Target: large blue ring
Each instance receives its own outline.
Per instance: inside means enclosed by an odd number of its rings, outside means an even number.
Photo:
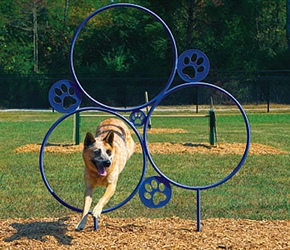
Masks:
[[[144,7],[138,5],[126,3],[120,3],[118,4],[114,4],[103,7],[95,11],[85,18],[76,31],[74,35],[71,43],[70,52],[70,66],[73,77],[75,81],[79,86],[82,91],[86,97],[98,106],[108,109],[114,109],[115,111],[119,111],[123,112],[136,110],[137,109],[141,109],[154,102],[158,97],[158,96],[163,94],[170,86],[173,81],[177,67],[178,58],[177,51],[176,43],[174,38],[170,30],[164,21],[160,17],[150,10]],[[172,70],[171,74],[167,83],[160,93],[148,102],[143,104],[139,106],[127,108],[121,108],[111,107],[101,103],[96,100],[89,95],[81,85],[80,81],[79,81],[74,68],[73,53],[76,41],[78,36],[80,32],[86,24],[91,18],[105,10],[117,7],[129,7],[138,9],[143,11],[149,14],[154,18],[161,23],[164,28],[169,36],[171,41],[173,52],[173,61]]]
[[[148,114],[148,118],[145,123],[143,132],[144,136],[144,140],[146,144],[145,150],[150,162],[154,168],[160,175],[166,179],[171,183],[176,186],[186,189],[195,190],[201,190],[206,189],[213,188],[225,182],[234,176],[239,170],[241,168],[247,157],[250,146],[250,127],[248,119],[242,107],[236,99],[229,93],[225,90],[217,86],[208,83],[200,82],[196,82],[192,83],[186,83],[182,85],[177,86],[171,89],[162,96],[158,101],[154,103]],[[146,132],[148,128],[150,117],[152,113],[158,104],[165,98],[174,92],[181,89],[188,87],[192,87],[195,86],[202,86],[212,88],[216,90],[220,91],[232,99],[232,100],[238,107],[243,117],[246,127],[247,136],[246,145],[242,158],[238,164],[230,174],[223,179],[215,183],[203,186],[194,186],[184,185],[173,180],[167,177],[157,166],[151,156],[148,148],[147,141],[147,134]]]
[[[107,112],[116,116],[120,118],[128,124],[133,130],[137,136],[139,141],[142,148],[143,156],[143,167],[141,176],[139,182],[133,191],[125,200],[114,206],[110,208],[102,210],[102,214],[103,213],[109,212],[118,208],[126,204],[130,200],[131,200],[138,190],[143,181],[144,177],[146,173],[146,157],[145,153],[144,144],[140,135],[136,128],[126,118],[119,114],[113,111],[107,110],[101,108],[91,107],[87,107],[85,108],[81,108],[70,113],[66,114],[58,119],[50,128],[46,134],[43,140],[40,151],[39,163],[41,175],[44,182],[48,190],[56,200],[60,202],[61,204],[74,211],[80,212],[84,211],[81,209],[73,206],[69,204],[60,198],[54,191],[51,187],[46,177],[45,173],[43,160],[44,158],[44,149],[50,135],[57,126],[64,120],[73,114],[85,111],[96,111]]]

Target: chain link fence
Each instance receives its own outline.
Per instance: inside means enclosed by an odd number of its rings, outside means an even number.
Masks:
[[[209,77],[204,81],[221,87],[230,93],[242,104],[269,104],[273,103],[280,104],[290,104],[290,72],[273,72],[268,71],[265,73],[247,75],[237,74],[234,76],[225,76]],[[130,77],[124,77],[108,78],[100,77],[96,78],[84,76],[80,78],[81,85],[89,95],[99,102],[112,107],[127,107],[140,105],[145,103],[145,90],[149,95],[149,100],[157,96],[167,85],[168,79],[161,77],[148,78]],[[49,109],[48,93],[51,86],[57,81],[64,79],[72,80],[70,75],[59,75],[0,75],[0,109],[7,109],[21,108],[30,109]],[[204,92],[198,88],[194,88],[190,91],[183,91],[167,98],[161,103],[164,105],[192,105],[208,103],[208,100],[203,99]],[[95,106],[88,98],[84,97],[82,102],[82,106]],[[182,80],[176,77],[172,83],[170,88],[179,84],[183,84]],[[215,98],[215,104],[227,105],[226,101],[221,98]]]

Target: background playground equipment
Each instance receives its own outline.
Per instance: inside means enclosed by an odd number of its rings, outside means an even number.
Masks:
[[[219,87],[208,83],[201,82],[207,75],[209,71],[209,61],[202,51],[194,49],[186,51],[178,58],[176,45],[172,33],[162,19],[150,10],[138,5],[121,3],[106,6],[95,11],[91,14],[81,23],[73,37],[70,50],[70,66],[74,81],[61,80],[53,85],[49,95],[49,100],[53,108],[58,111],[67,113],[53,124],[46,134],[42,143],[40,151],[39,162],[42,178],[48,190],[55,199],[68,208],[78,212],[82,212],[82,210],[65,202],[55,193],[45,175],[44,162],[44,149],[52,132],[60,123],[71,115],[75,115],[75,120],[79,119],[80,113],[88,111],[105,112],[118,117],[126,122],[136,135],[142,148],[143,166],[140,179],[133,191],[125,200],[114,206],[108,209],[103,210],[103,213],[111,211],[125,205],[139,190],[139,196],[142,202],[147,206],[151,208],[156,208],[164,206],[170,201],[172,193],[171,188],[171,184],[181,188],[196,191],[196,209],[197,231],[201,231],[201,204],[200,199],[202,190],[213,188],[222,184],[230,179],[237,173],[244,163],[248,154],[250,143],[250,126],[246,115],[242,107],[239,103],[231,94]],[[170,39],[173,51],[173,62],[172,71],[168,81],[160,93],[151,100],[141,105],[129,108],[121,108],[111,107],[99,102],[90,96],[82,86],[76,74],[74,67],[73,53],[76,40],[82,29],[90,19],[99,13],[112,8],[123,8],[123,7],[136,9],[145,12],[162,24]],[[190,186],[179,183],[171,179],[162,172],[155,163],[148,147],[147,138],[147,130],[151,127],[150,119],[156,107],[166,98],[177,91],[193,87],[200,87],[208,88],[222,93],[228,97],[238,108],[245,124],[246,134],[247,137],[244,151],[239,162],[227,176],[220,180],[213,183],[202,186]],[[215,117],[212,102],[209,117],[212,137],[216,134]],[[147,158],[159,176],[152,176],[145,179],[147,164]],[[83,94],[95,105],[92,107],[78,108],[81,102],[81,95]],[[186,83],[170,88],[174,78],[176,71]],[[162,194],[165,198],[163,200],[156,202],[153,197],[158,193]],[[136,126],[143,126],[143,136],[137,131]],[[69,98],[74,99],[72,103],[66,106],[65,101]],[[130,121],[121,113],[130,112]],[[97,218],[94,218],[94,228],[97,229],[98,225]],[[147,115],[141,110],[147,108]],[[210,138],[212,144],[214,139]]]
[[[152,117],[169,117],[167,118],[178,117],[199,118],[208,118],[209,120],[209,143],[212,147],[213,146],[217,144],[217,130],[216,119],[213,102],[213,98],[211,96],[210,107],[210,108],[207,115],[174,115],[176,116],[170,115],[152,115]],[[81,117],[87,117],[85,116],[93,117],[98,115],[85,115],[81,116],[79,112],[74,115],[73,128],[73,142],[77,145],[81,144],[80,143],[80,125]],[[143,119],[147,116],[143,112],[139,112],[138,117],[139,115],[138,120],[140,120],[140,123],[136,122],[136,120],[134,120],[135,126],[143,126],[142,119]],[[152,129],[152,123],[150,117],[149,118],[148,125],[148,129]],[[148,101],[148,94],[149,93],[145,92],[145,98],[146,104]],[[148,117],[149,108],[150,107],[146,106],[146,113]],[[137,118],[133,116],[130,117],[131,120],[135,118]],[[132,112],[131,115],[133,114]],[[108,115],[103,115],[106,116]]]
[[[152,117],[172,117],[179,117],[198,118],[209,118],[209,144],[212,146],[216,144],[217,142],[217,136],[216,119],[213,102],[213,98],[211,97],[210,105],[210,109],[209,110],[208,115],[185,115],[187,116],[181,115],[174,115],[176,116],[168,115],[152,115]],[[149,130],[150,129],[152,128],[152,124],[151,119],[149,119],[148,126]],[[148,94],[146,91],[145,96],[145,97],[148,103]],[[149,109],[150,108],[146,107],[146,112],[148,116]]]

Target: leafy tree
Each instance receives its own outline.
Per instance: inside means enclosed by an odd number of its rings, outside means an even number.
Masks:
[[[33,55],[31,52],[32,47],[32,43],[27,41],[27,32],[26,27],[22,25],[23,19],[21,7],[17,3],[16,1],[1,1],[0,6],[2,15],[1,16],[1,25],[3,28],[1,31],[1,38],[4,46],[1,46],[1,62],[4,72],[11,73],[17,72],[18,73],[29,73],[33,65]]]
[[[288,46],[288,50],[290,50],[290,0],[287,0],[286,3],[286,19],[287,17],[286,21],[287,19],[286,24],[286,34]]]
[[[88,67],[92,72],[107,73],[105,74],[134,72],[135,76],[139,72],[143,72],[152,73],[157,71],[156,62],[161,69],[163,68],[168,55],[166,51],[170,45],[164,29],[158,22],[146,13],[134,8],[114,8],[100,13],[91,19],[82,30],[78,38],[75,56],[79,58],[78,65],[84,69]]]
[[[290,61],[290,0],[245,0],[241,1],[221,0],[158,0],[130,0],[129,2],[141,5],[153,11],[164,20],[174,35],[177,45],[179,54],[190,48],[200,49],[208,55],[211,63],[211,76],[221,77],[226,74],[236,74],[241,71],[243,75],[261,70],[278,69],[289,69]],[[55,0],[7,0],[0,2],[0,65],[1,83],[7,90],[24,89],[30,89],[36,93],[40,92],[47,93],[48,85],[54,80],[45,81],[51,74],[58,79],[58,74],[69,74],[69,51],[71,40],[76,29],[88,14],[108,4],[122,2],[118,0],[67,0],[63,1]],[[103,12],[92,18],[83,29],[78,37],[74,53],[74,62],[78,73],[85,78],[89,78],[93,87],[93,78],[98,76],[109,77],[135,77],[139,79],[158,76],[165,79],[171,73],[172,49],[168,36],[160,23],[155,20],[148,14],[132,8],[114,8]],[[31,82],[25,80],[19,81],[3,82],[6,74],[18,74],[17,78],[22,79],[28,75]],[[231,85],[242,87],[241,81],[237,81]],[[25,85],[34,82],[33,87]]]

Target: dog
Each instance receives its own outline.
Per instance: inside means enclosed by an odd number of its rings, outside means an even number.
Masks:
[[[113,195],[115,192],[119,175],[125,167],[127,161],[133,153],[135,144],[131,136],[130,131],[123,121],[115,118],[109,118],[100,123],[97,129],[94,137],[92,133],[88,132],[84,140],[83,155],[83,159],[85,164],[84,171],[85,192],[84,195],[84,204],[82,217],[76,228],[77,231],[83,230],[86,224],[92,201],[92,196],[93,192],[97,186],[105,186],[106,188],[104,195],[100,199],[92,211],[92,215],[97,218],[99,218],[105,205]]]

